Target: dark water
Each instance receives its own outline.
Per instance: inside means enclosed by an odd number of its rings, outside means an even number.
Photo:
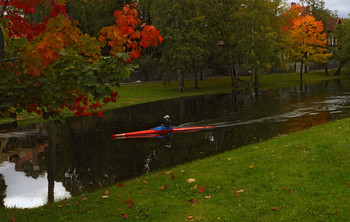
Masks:
[[[251,143],[303,129],[337,119],[350,117],[350,80],[342,80],[284,90],[271,91],[235,92],[223,95],[209,95],[168,100],[129,107],[113,111],[105,112],[103,118],[93,117],[77,117],[65,119],[63,123],[52,122],[21,126],[13,126],[0,131],[1,146],[0,161],[0,203],[8,207],[33,207],[41,205],[50,200],[78,195],[153,171],[158,171],[175,165],[229,150]],[[215,125],[214,129],[189,133],[175,134],[171,137],[162,139],[150,138],[115,140],[111,138],[111,134],[148,129],[156,126],[165,114],[169,114],[174,125],[179,126],[192,126]]]

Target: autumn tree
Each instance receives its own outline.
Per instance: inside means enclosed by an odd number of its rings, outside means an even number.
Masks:
[[[337,13],[326,8],[325,7],[325,2],[322,0],[300,0],[300,2],[304,5],[308,7],[310,7],[310,12],[312,16],[314,16],[317,21],[323,21],[321,22],[325,25],[327,25],[330,20],[335,17],[337,17]]]
[[[141,50],[152,45],[157,45],[163,40],[154,26],[142,24],[138,16],[136,5],[127,5],[122,9],[114,12],[115,25],[105,27],[98,33],[98,38],[82,32],[77,21],[70,18],[65,6],[65,0],[18,0],[16,1],[9,1],[8,8],[1,22],[5,33],[5,52],[0,68],[0,87],[1,111],[11,110],[16,113],[24,110],[30,113],[34,112],[46,118],[59,115],[62,110],[69,109],[76,115],[91,115],[95,111],[102,115],[102,103],[115,102],[119,95],[113,86],[118,85],[122,78],[126,78],[135,67],[131,61],[141,56]],[[33,15],[38,7],[47,7],[49,11],[45,19],[33,19]],[[110,56],[101,56],[101,49],[107,45],[110,49]],[[5,1],[0,1],[3,5]]]
[[[286,47],[285,49],[286,55],[291,62],[301,62],[300,75],[300,81],[302,81],[303,64],[307,65],[311,61],[318,63],[325,63],[327,60],[327,58],[332,55],[327,53],[326,45],[327,41],[326,35],[327,34],[323,33],[324,27],[323,23],[320,21],[316,21],[314,17],[310,15],[305,15],[303,16],[299,15],[292,21],[291,25],[283,28],[285,32]]]
[[[337,43],[338,45],[333,55],[335,61],[339,62],[339,66],[336,72],[335,71],[335,75],[340,75],[341,70],[342,68],[345,64],[350,62],[350,40],[349,42],[350,36],[350,21],[347,19],[343,19],[341,24],[338,24],[338,25],[335,31],[335,35],[337,39]]]

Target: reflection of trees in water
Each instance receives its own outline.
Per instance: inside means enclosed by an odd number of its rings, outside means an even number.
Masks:
[[[4,176],[1,173],[0,175],[0,207],[4,207],[4,200],[6,196],[6,192],[7,186],[5,182]]]
[[[36,179],[41,175],[43,175],[44,171],[39,168],[40,167],[35,166],[32,160],[25,161],[27,162],[22,163],[22,170],[25,174],[27,177],[31,177],[35,179]]]

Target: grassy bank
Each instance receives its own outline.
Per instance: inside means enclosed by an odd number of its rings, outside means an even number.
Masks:
[[[251,221],[347,221],[350,217],[350,204],[349,200],[350,192],[350,118],[312,128],[307,130],[276,138],[256,144],[250,145],[207,158],[171,168],[160,172],[156,172],[115,185],[106,190],[101,190],[64,201],[48,205],[35,209],[22,210],[16,209],[0,209],[1,218],[5,221],[63,221],[69,220],[76,221]]]
[[[194,80],[189,80],[185,81],[186,90],[183,94],[178,91],[178,81],[170,81],[164,88],[163,82],[156,82],[137,84],[129,84],[123,85],[117,89],[119,93],[120,97],[116,103],[104,105],[104,110],[109,110],[137,104],[187,96],[209,94],[230,93],[234,90],[243,90],[247,88],[250,76],[242,76],[237,88],[231,87],[231,80],[229,77],[213,78],[209,78],[199,81],[199,89],[194,89]],[[292,87],[300,87],[299,73],[286,73],[284,74],[279,74],[261,75],[259,89],[276,89]],[[310,84],[322,81],[340,78],[349,77],[349,70],[344,68],[342,75],[337,77],[333,76],[332,72],[327,76],[322,72],[311,72],[303,75],[303,84]],[[30,121],[41,121],[40,117],[33,114],[29,115],[26,113],[18,114],[18,118],[24,124]],[[69,116],[73,114],[70,112],[63,112],[64,116]],[[2,121],[0,118],[0,125]]]

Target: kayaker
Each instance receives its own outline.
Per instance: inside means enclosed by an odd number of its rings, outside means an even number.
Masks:
[[[169,117],[169,115],[165,115],[164,118],[164,122],[163,120],[162,126],[169,128],[171,127],[170,115]]]

